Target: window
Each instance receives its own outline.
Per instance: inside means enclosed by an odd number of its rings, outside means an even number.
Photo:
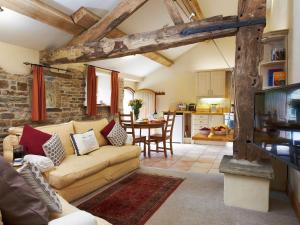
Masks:
[[[128,87],[124,87],[124,92],[123,105],[123,109],[124,113],[130,113],[132,110],[130,106],[128,106],[129,101],[134,99],[134,90]]]
[[[97,104],[101,104],[110,105],[111,103],[111,75],[108,73],[102,72],[100,73],[98,72],[96,73],[97,77]]]

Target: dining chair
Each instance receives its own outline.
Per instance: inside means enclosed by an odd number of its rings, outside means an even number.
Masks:
[[[133,114],[131,111],[129,114],[125,114],[119,113],[119,122],[121,126],[125,129],[126,133],[132,135],[133,142],[132,144],[134,145],[138,143],[143,143],[143,152],[145,158],[146,156],[146,136],[136,135],[135,132],[134,123]]]
[[[172,156],[173,154],[173,145],[172,140],[173,130],[176,113],[177,112],[170,112],[166,113],[167,116],[164,128],[162,132],[163,133],[154,134],[149,136],[148,145],[148,154],[150,158],[151,156],[151,151],[159,152],[163,152],[166,159],[167,157],[167,150],[170,150]],[[156,144],[156,148],[155,150],[151,150],[150,146],[151,142],[153,142]],[[167,148],[167,140],[169,140],[169,148]],[[159,143],[163,143],[163,147],[159,147]]]

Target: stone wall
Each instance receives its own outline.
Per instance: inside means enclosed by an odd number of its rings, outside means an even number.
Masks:
[[[47,108],[48,119],[46,121],[37,123],[31,121],[31,92],[32,74],[24,75],[6,73],[1,67],[0,70],[0,153],[3,147],[2,142],[4,137],[8,135],[8,128],[14,126],[22,126],[25,124],[29,124],[36,126],[66,122],[73,120],[83,120],[105,118],[110,119],[114,117],[110,114],[110,107],[98,107],[98,112],[96,117],[90,118],[85,115],[86,107],[84,107],[85,93],[85,73],[79,70],[71,69],[69,73],[65,74],[62,74],[49,71],[45,71],[45,81],[51,83],[51,96],[54,100],[51,104],[51,108]],[[120,107],[122,107],[123,95],[123,81],[120,79]]]

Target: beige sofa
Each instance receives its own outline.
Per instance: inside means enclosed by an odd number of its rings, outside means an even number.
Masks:
[[[65,199],[69,202],[80,198],[121,177],[138,168],[140,162],[139,158],[141,150],[139,146],[129,145],[118,147],[107,145],[106,141],[100,132],[109,122],[105,119],[94,121],[84,121],[80,122],[74,121],[67,123],[47,126],[37,127],[37,129],[50,134],[57,133],[60,137],[66,152],[66,156],[62,163],[53,170],[44,174],[50,185]],[[76,156],[69,136],[70,133],[80,133],[86,131],[93,128],[100,146],[98,150],[94,151],[87,155],[81,156]],[[12,128],[8,130],[10,134],[5,138],[3,143],[4,151],[3,150],[4,157],[8,162],[12,162],[13,156],[13,146],[18,144],[22,132],[22,128]]]

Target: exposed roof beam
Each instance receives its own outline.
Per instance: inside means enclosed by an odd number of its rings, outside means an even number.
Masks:
[[[175,0],[164,0],[164,2],[169,14],[175,25],[182,24],[184,23],[184,21],[180,14],[179,9],[178,11],[178,7]]]
[[[230,28],[231,24],[235,25],[237,22],[237,16],[231,17],[214,17],[213,19],[209,18],[205,20],[188,23],[164,28],[156,31],[134,34],[115,39],[105,39],[95,42],[87,43],[82,45],[66,47],[54,50],[42,51],[40,53],[41,62],[51,64],[58,64],[80,62],[96,61],[102,59],[113,58],[161,50],[195,43],[210,39],[231,36],[235,35],[237,31],[237,28]],[[210,28],[214,26],[214,30],[209,29],[209,32],[202,32],[189,35],[184,35],[181,33],[187,29],[196,28]]]
[[[84,28],[78,25],[74,24],[74,23],[71,17],[56,9],[40,1],[36,0],[0,0],[0,5],[4,7],[17,12],[24,15],[57,28],[63,30],[68,33],[75,35],[77,35],[84,31]]]
[[[87,29],[89,28],[98,22],[101,18],[89,10],[84,7],[82,7],[76,11],[72,16],[73,19],[75,23],[82,26]],[[142,55],[156,62],[165,66],[171,66],[174,62],[161,54],[156,52],[149,52],[151,53],[146,53]],[[127,35],[127,34],[120,30],[116,28],[115,29],[108,33],[105,37],[113,39],[115,38],[119,38]]]
[[[91,41],[99,40],[106,36],[108,33],[114,29],[131,15],[144,4],[148,0],[122,0],[118,5],[101,20],[99,21],[87,30],[85,31],[81,34],[75,37],[70,41],[68,45],[76,45],[85,43]]]

